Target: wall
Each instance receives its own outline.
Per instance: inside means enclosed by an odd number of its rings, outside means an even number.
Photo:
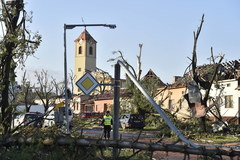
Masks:
[[[229,79],[231,80],[227,80],[219,81],[219,88],[216,88],[214,84],[210,92],[210,96],[215,97],[219,96],[221,97],[219,101],[220,108],[220,112],[222,116],[228,118],[239,117],[239,101],[240,93],[238,87],[238,81],[234,79]],[[231,108],[226,108],[225,105],[225,96],[227,96],[228,95],[232,95],[233,100],[232,98],[233,107]],[[221,94],[221,89],[223,89]]]
[[[177,86],[175,87],[169,87],[155,98],[156,102],[160,105],[162,100],[164,100],[162,103],[161,107],[170,111],[173,113],[174,112],[177,110],[179,110],[176,115],[180,119],[189,118],[190,116],[189,108],[187,102],[184,98],[183,96],[185,95],[186,87],[184,86]],[[172,105],[170,105],[170,100],[172,103]]]
[[[101,113],[106,111],[109,110],[109,112],[111,108],[109,107],[113,105],[113,99],[107,99],[105,100],[95,100],[94,104],[94,108],[93,112],[101,112]]]

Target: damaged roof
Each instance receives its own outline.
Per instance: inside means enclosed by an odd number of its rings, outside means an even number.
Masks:
[[[240,59],[236,60],[234,60],[221,63],[218,69],[218,78],[219,80],[234,79],[234,78],[236,79],[240,78]],[[217,64],[207,64],[205,65],[197,66],[196,72],[197,72],[199,79],[203,80],[204,81],[210,81],[214,71],[215,71]],[[178,79],[177,81],[169,86],[176,87],[184,86],[184,85],[192,80],[192,74],[190,70],[189,72],[185,73],[183,77],[179,78]]]

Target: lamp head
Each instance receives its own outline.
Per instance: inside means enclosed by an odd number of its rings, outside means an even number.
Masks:
[[[109,25],[107,26],[111,29],[115,29],[116,27],[116,25]]]

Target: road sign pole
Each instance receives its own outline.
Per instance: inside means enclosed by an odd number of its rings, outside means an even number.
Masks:
[[[67,97],[67,64],[66,43],[66,30],[68,29],[72,29],[76,27],[85,27],[85,28],[89,26],[93,27],[104,26],[102,27],[107,27],[111,29],[115,29],[116,27],[116,25],[114,24],[70,24],[72,25],[68,24],[69,25],[65,24],[64,25],[64,79],[65,85],[64,83],[65,87],[65,108],[67,125],[66,127],[67,129],[67,133],[69,133],[69,128],[68,113],[67,115],[68,111],[68,98],[70,97]]]
[[[64,24],[64,78],[65,94],[65,112],[66,128],[66,132],[68,133],[70,132],[69,127],[68,111],[68,102],[67,87],[67,63],[66,48],[66,24]]]
[[[120,96],[120,66],[117,62],[117,64],[115,64],[115,71],[114,88],[114,107],[113,112],[114,110],[113,115],[113,139],[114,141],[118,140],[119,136],[119,110],[120,104],[119,100]],[[114,159],[116,159],[118,154],[118,150],[117,148],[113,148],[113,155]]]

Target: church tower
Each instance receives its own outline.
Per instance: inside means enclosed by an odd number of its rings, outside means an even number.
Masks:
[[[80,35],[74,42],[75,42],[75,62],[74,73],[75,77],[74,84],[74,94],[78,94],[80,92],[79,88],[75,85],[76,81],[77,81],[87,72],[91,72],[96,70],[96,41],[88,32],[85,27],[83,32]]]

